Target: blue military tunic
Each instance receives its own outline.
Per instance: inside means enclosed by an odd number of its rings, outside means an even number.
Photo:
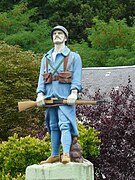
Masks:
[[[82,62],[80,57],[78,53],[70,51],[70,50],[66,45],[65,47],[61,52],[56,55],[55,61],[53,60],[52,55],[54,48],[53,48],[44,55],[41,62],[40,73],[38,82],[38,86],[36,92],[38,93],[43,92],[45,95],[45,99],[52,98],[52,97],[59,98],[67,99],[71,92],[71,90],[76,89],[80,92],[82,88],[81,84],[82,72]],[[47,58],[49,62],[48,67],[48,72],[49,72],[53,73],[56,68],[63,58],[67,56],[68,55],[69,55],[68,59],[67,70],[71,71],[72,75],[72,83],[70,84],[65,83],[67,84],[60,83],[57,79],[56,81],[52,81],[52,83],[46,84],[44,82],[44,74],[46,71],[46,58]],[[78,136],[78,133],[76,125],[76,114],[75,105],[66,105],[62,106],[59,106],[60,110],[64,113],[68,120],[71,122],[72,126],[71,130],[73,135]],[[63,63],[62,63],[54,75],[57,76],[59,72],[63,72],[64,71],[64,67]],[[46,120],[49,133],[50,132],[49,121],[47,114],[48,108],[46,110]]]

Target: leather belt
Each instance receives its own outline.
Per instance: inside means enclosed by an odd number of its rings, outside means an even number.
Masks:
[[[56,81],[59,80],[59,76],[53,76],[52,79],[52,81]]]

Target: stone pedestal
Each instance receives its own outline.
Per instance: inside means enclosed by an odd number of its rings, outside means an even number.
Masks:
[[[40,165],[32,165],[27,167],[26,170],[26,180],[94,180],[94,170],[92,162],[86,161],[82,163],[77,163],[71,162],[67,164],[63,164],[59,162],[57,163],[51,163]]]

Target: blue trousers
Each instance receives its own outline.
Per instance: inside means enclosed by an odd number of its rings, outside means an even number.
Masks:
[[[70,148],[72,140],[71,131],[71,125],[70,121],[64,114],[59,107],[49,107],[51,108],[47,108],[47,111],[46,118],[48,122],[51,137],[51,141],[52,149],[51,156],[55,156],[59,155],[60,148],[60,144],[62,144],[63,152],[64,153],[68,153],[70,152]]]

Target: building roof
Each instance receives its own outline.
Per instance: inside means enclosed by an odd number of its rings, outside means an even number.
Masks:
[[[117,89],[122,85],[126,86],[128,84],[128,80],[130,76],[131,83],[133,87],[134,91],[135,89],[135,65],[131,66],[127,66],[109,67],[101,67],[87,68],[83,68],[82,71],[82,84],[84,89],[88,88],[90,92],[91,95],[94,95],[94,92],[100,89],[100,92],[103,93],[105,92],[106,93],[111,91],[113,87],[114,88]]]

